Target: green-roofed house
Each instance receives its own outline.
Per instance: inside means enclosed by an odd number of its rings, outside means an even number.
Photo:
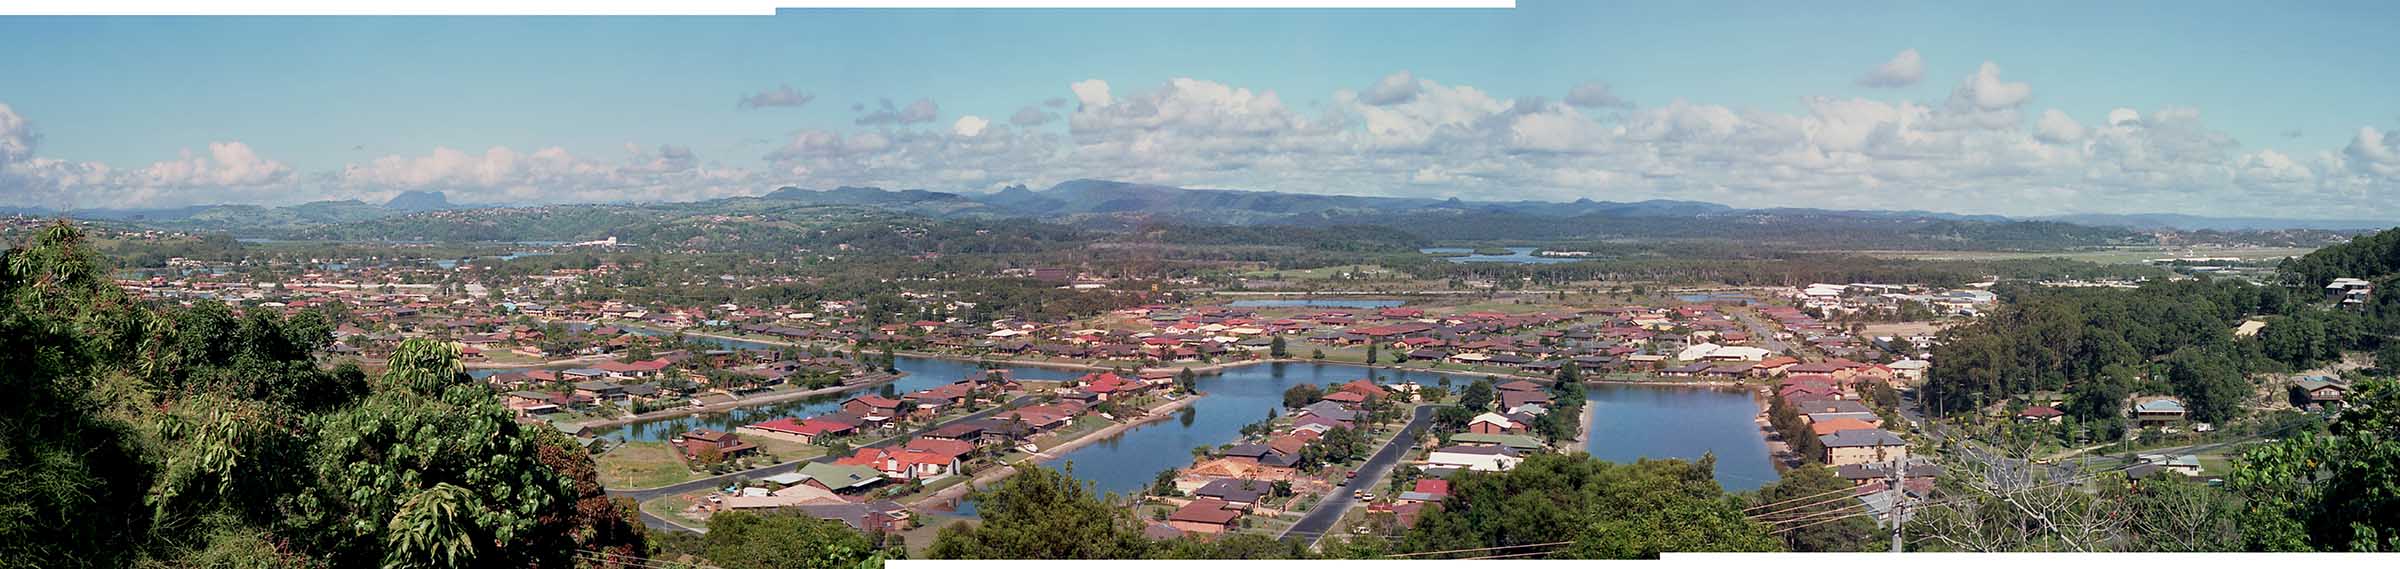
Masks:
[[[1547,447],[1539,438],[1529,435],[1509,434],[1460,433],[1451,436],[1451,442],[1457,445],[1480,446],[1502,446],[1517,450],[1539,450]]]
[[[854,492],[871,487],[884,481],[882,474],[873,468],[862,466],[842,465],[829,463],[811,462],[803,465],[794,473],[805,478],[799,483],[817,485],[836,492]]]

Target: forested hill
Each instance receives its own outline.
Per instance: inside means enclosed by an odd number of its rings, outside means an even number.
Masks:
[[[2360,278],[2375,281],[2387,281],[2395,274],[2400,272],[2400,228],[2357,237],[2347,243],[2326,247],[2301,257],[2288,260],[2281,267],[2282,271],[2295,277],[2302,283],[2314,287],[2322,287],[2335,278]]]
[[[2069,393],[2068,414],[2108,430],[2119,429],[2120,402],[2135,394],[2182,396],[2196,419],[2213,422],[2236,419],[2247,413],[2245,403],[2273,374],[2311,369],[2343,358],[2346,353],[2374,352],[2377,373],[2400,373],[2400,285],[2400,228],[2319,250],[2283,264],[2283,277],[2260,286],[2235,280],[2154,282],[2136,289],[2008,288],[2003,307],[1975,323],[1949,330],[1936,347],[1926,395],[1932,405],[1949,412],[1967,412],[2039,389]],[[2336,277],[2366,278],[2381,284],[2364,306],[2342,306],[2328,300],[2321,286]],[[2232,330],[2251,318],[2266,324],[2255,336],[2237,337]]]

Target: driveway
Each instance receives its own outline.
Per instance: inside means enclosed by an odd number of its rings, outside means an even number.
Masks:
[[[1389,441],[1359,468],[1360,475],[1335,490],[1313,508],[1299,521],[1282,533],[1278,538],[1299,537],[1312,544],[1322,537],[1356,501],[1354,491],[1376,489],[1425,429],[1439,405],[1426,405],[1415,408],[1411,421],[1402,427],[1401,432]]]

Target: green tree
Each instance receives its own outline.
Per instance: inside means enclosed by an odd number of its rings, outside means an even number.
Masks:
[[[1073,477],[1071,463],[1065,472],[1024,464],[1020,472],[995,487],[972,493],[982,519],[980,524],[955,523],[941,529],[925,554],[932,559],[1135,559],[1146,556],[1152,543],[1143,536],[1141,526],[1128,509],[1111,505],[1096,496],[1089,485]]]
[[[1322,398],[1324,394],[1323,388],[1314,384],[1299,384],[1289,388],[1284,392],[1282,401],[1285,408],[1296,409],[1310,404]]]
[[[1490,378],[1478,378],[1462,389],[1460,396],[1460,405],[1470,410],[1481,412],[1491,410],[1495,400],[1495,394],[1493,382]]]
[[[2400,382],[2388,379],[2372,379],[2359,383],[2349,398],[2350,403],[2324,434],[2306,433],[2245,451],[2235,467],[2229,486],[2247,502],[2239,522],[2249,549],[2271,551],[2400,551],[2400,462]]]
[[[1832,469],[1822,466],[1806,465],[1785,471],[1778,481],[1760,489],[1752,499],[1753,513],[1771,521],[1835,517],[1827,513],[1847,508],[1852,502],[1826,502],[1823,496],[1853,487],[1849,481],[1835,475]],[[1799,527],[1780,534],[1785,546],[1795,552],[1853,552],[1874,550],[1878,535],[1876,523],[1868,519],[1856,517],[1827,523],[1776,523],[1777,527]]]
[[[1284,358],[1289,356],[1286,340],[1282,335],[1278,334],[1273,337],[1270,343],[1270,356],[1274,358]]]
[[[1713,477],[1713,456],[1699,461],[1656,460],[1616,465],[1579,453],[1532,455],[1512,470],[1497,473],[1463,472],[1451,478],[1451,495],[1439,509],[1429,509],[1393,548],[1397,552],[1430,552],[1527,545],[1567,541],[1569,545],[1549,549],[1546,557],[1563,559],[1654,558],[1665,552],[1698,551],[1778,551],[1782,543],[1742,515],[1738,501],[1724,493]],[[1471,552],[1435,554],[1434,558],[1474,557],[1482,554]]]
[[[714,565],[727,569],[861,569],[863,563],[876,558],[878,552],[870,538],[840,522],[822,519],[800,512],[751,513],[734,511],[718,513],[710,517],[702,542],[702,556]]]

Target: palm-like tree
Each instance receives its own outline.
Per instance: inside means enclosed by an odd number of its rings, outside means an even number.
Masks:
[[[436,396],[444,389],[456,382],[464,372],[459,349],[454,345],[433,339],[413,338],[403,342],[389,358],[389,366],[381,378],[385,389],[407,389],[426,396]]]
[[[409,499],[387,525],[384,565],[385,569],[432,567],[464,567],[472,565],[477,555],[475,546],[473,512],[477,509],[475,495],[463,488],[446,483],[442,483]]]

